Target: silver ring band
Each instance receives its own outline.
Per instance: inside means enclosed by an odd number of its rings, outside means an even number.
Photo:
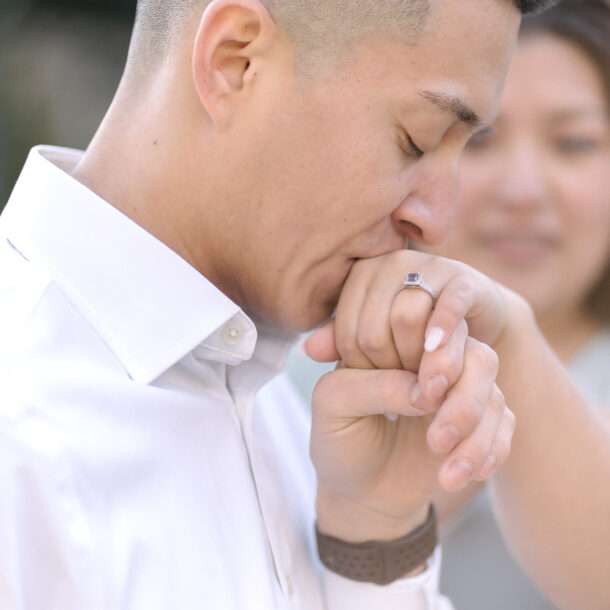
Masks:
[[[401,290],[409,288],[413,288],[422,290],[426,292],[432,299],[433,303],[433,308],[435,307],[437,300],[436,296],[432,288],[425,282],[421,273],[417,272],[408,272],[403,281],[401,286]]]

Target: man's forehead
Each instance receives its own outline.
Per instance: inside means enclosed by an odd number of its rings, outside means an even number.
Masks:
[[[467,0],[457,3],[450,0],[441,0],[430,16],[426,34],[415,51],[420,61],[426,62],[425,86],[418,88],[418,93],[436,107],[452,114],[470,129],[475,130],[493,119],[497,113],[506,76],[516,47],[521,16],[513,4],[504,0]]]
[[[516,45],[520,18],[514,6],[506,0],[465,0],[457,4],[452,0],[439,0],[438,5],[429,16],[424,35],[415,43],[407,43],[392,37],[376,37],[363,40],[326,73],[326,85],[332,81],[370,99],[382,98],[397,106],[412,105],[414,97],[435,113],[440,110],[451,115],[471,131],[491,122],[496,116],[508,67]]]

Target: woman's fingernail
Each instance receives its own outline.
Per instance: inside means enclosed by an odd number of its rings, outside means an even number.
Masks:
[[[309,337],[303,337],[303,338],[299,340],[296,347],[299,354],[305,357],[308,357],[307,350],[306,352],[305,344],[308,338]]]
[[[389,420],[393,422],[397,421],[399,416],[397,415],[399,414],[389,413],[385,413],[384,416]]]
[[[467,462],[463,460],[458,460],[452,464],[449,469],[448,474],[453,484],[456,489],[461,489],[468,483],[471,478],[473,473],[472,466]]]
[[[441,374],[437,374],[428,381],[427,386],[427,396],[430,400],[435,401],[440,399],[446,392],[448,388],[449,384],[447,378]]]
[[[438,327],[433,327],[427,334],[424,345],[425,352],[432,352],[436,350],[439,346],[445,335],[444,330]]]
[[[447,453],[454,448],[459,438],[459,432],[452,426],[448,425],[441,428],[436,434],[434,438],[437,451],[442,454]]]
[[[489,455],[481,468],[477,474],[476,479],[480,481],[484,481],[485,480],[492,475],[496,468],[497,464],[497,461],[494,455]]]

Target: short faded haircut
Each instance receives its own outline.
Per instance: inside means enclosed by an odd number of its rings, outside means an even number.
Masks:
[[[301,64],[305,58],[330,56],[348,43],[383,31],[386,37],[416,43],[418,34],[425,25],[430,7],[430,0],[259,0],[269,11],[273,19],[284,29],[292,44]],[[129,65],[150,70],[162,62],[184,29],[197,14],[201,15],[211,0],[138,0],[135,23],[129,55]],[[539,12],[558,0],[497,0],[511,2],[523,13]]]

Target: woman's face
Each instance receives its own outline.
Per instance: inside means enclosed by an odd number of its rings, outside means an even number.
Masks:
[[[610,124],[608,106],[601,78],[590,58],[576,45],[548,34],[533,34],[520,41],[508,78],[500,114],[491,131],[474,136],[464,153],[462,164],[462,182],[457,216],[449,238],[436,252],[466,262],[526,297],[540,316],[578,307],[604,269],[610,255]]]

